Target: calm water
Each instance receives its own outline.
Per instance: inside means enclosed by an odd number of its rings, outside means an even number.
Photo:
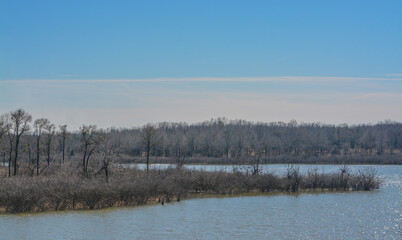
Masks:
[[[171,204],[92,211],[75,211],[37,214],[13,215],[0,215],[0,239],[148,239],[402,239],[402,166],[375,166],[380,176],[385,180],[380,190],[371,192],[313,194],[265,196],[203,199],[189,200]],[[279,174],[285,171],[285,165],[274,165],[265,171],[274,171]],[[323,166],[315,165],[321,171],[330,172],[338,168],[330,165]],[[194,166],[208,170],[219,168],[228,169],[224,166]],[[356,171],[367,166],[351,166],[352,170]],[[300,165],[301,171],[306,171],[310,166]]]

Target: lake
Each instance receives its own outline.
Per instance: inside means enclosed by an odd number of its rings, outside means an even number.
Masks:
[[[91,211],[73,211],[12,215],[6,214],[0,215],[0,239],[92,239],[96,240],[103,239],[402,239],[402,166],[374,166],[384,182],[380,189],[372,192],[324,193],[290,195],[258,196],[194,199],[162,205],[155,205],[126,208],[119,208]],[[318,168],[320,172],[329,172],[338,170],[336,165],[299,165],[301,172],[305,172],[310,168]],[[199,169],[233,171],[233,166],[190,165],[186,167]],[[264,171],[273,172],[277,174],[283,174],[286,169],[286,165],[264,165]],[[361,165],[354,165],[349,167],[354,172],[367,167]],[[168,165],[153,165],[152,168],[164,168]]]

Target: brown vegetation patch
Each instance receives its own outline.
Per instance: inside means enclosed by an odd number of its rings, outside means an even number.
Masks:
[[[206,195],[217,195],[224,196],[231,195],[288,192],[317,191],[352,191],[377,189],[381,181],[376,177],[374,169],[368,169],[353,175],[346,171],[338,173],[323,174],[312,171],[305,175],[300,175],[298,168],[290,166],[286,175],[282,176],[271,174],[249,174],[237,172],[231,173],[221,171],[217,172],[212,172],[170,168],[163,170],[152,170],[148,172],[136,169],[126,169],[113,167],[107,183],[103,175],[85,175],[77,174],[75,169],[68,168],[41,176],[20,176],[9,178],[0,178],[0,212],[16,213],[23,212],[35,212],[76,209],[97,209],[122,206],[130,206],[177,201],[190,197]]]

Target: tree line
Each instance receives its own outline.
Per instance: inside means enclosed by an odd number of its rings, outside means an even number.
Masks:
[[[89,166],[94,164],[107,175],[110,161],[131,162],[146,162],[148,171],[150,162],[164,162],[176,163],[179,167],[185,163],[240,163],[252,165],[257,172],[260,163],[293,162],[300,163],[329,162],[342,159],[356,163],[384,163],[401,164],[402,148],[402,124],[398,122],[386,121],[371,125],[362,124],[350,126],[346,124],[336,125],[317,123],[298,123],[294,120],[287,122],[257,123],[240,120],[229,120],[225,118],[219,118],[195,124],[162,122],[157,124],[148,124],[143,127],[98,129],[95,125],[84,125],[77,131],[69,131],[67,125],[55,126],[47,118],[32,119],[31,115],[22,109],[0,115],[0,152],[4,166],[8,165],[7,176],[17,175],[21,166],[32,175],[39,175],[53,164],[63,164],[66,160],[80,162],[82,172],[96,171]]]

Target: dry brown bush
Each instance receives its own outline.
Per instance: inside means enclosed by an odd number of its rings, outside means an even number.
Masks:
[[[281,176],[268,173],[255,175],[238,172],[231,173],[222,171],[211,172],[172,168],[164,169],[152,169],[148,172],[136,169],[127,169],[119,167],[112,167],[108,183],[102,174],[81,175],[74,165],[64,165],[47,169],[47,172],[40,176],[19,176],[8,178],[0,178],[0,211],[14,213],[74,209],[96,209],[117,206],[130,206],[159,201],[166,202],[184,199],[190,194],[201,193],[226,195],[231,194],[240,194],[250,192],[290,191],[295,192],[302,190],[368,190],[377,189],[381,183],[374,169],[367,169],[354,175],[348,173],[347,180],[338,173],[325,174],[312,170],[305,175],[301,175],[296,168],[290,168],[287,175]]]

